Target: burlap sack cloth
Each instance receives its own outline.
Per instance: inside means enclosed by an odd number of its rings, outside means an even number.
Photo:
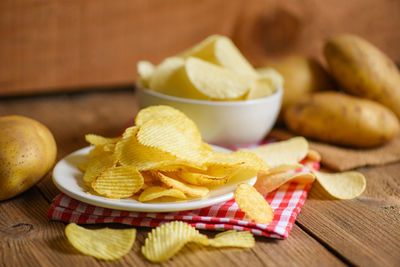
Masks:
[[[365,166],[382,165],[395,162],[400,161],[400,134],[392,141],[382,146],[374,148],[360,149],[349,148],[331,145],[324,143],[308,140],[311,148],[319,152],[322,158],[320,163],[325,167],[337,171],[344,171]],[[270,132],[269,136],[278,140],[284,140],[296,136],[285,129],[275,129]]]

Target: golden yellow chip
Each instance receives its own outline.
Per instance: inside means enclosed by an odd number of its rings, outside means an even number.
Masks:
[[[95,178],[102,172],[107,169],[116,165],[117,161],[117,159],[113,154],[109,153],[103,153],[88,160],[85,164],[86,165],[85,172],[83,176],[83,180],[86,185],[90,185]]]
[[[169,223],[164,224],[154,229],[149,233],[144,245],[141,250],[144,256],[149,260],[153,262],[160,262],[166,260],[170,258],[174,255],[187,243],[197,239],[202,235],[193,227],[186,223],[178,221],[174,221]]]
[[[185,199],[187,198],[184,193],[179,190],[175,189],[170,189],[158,186],[153,186],[146,188],[140,195],[138,200],[141,202],[145,202],[153,200],[158,198],[165,197],[171,197],[179,199]]]
[[[218,35],[212,35],[193,47],[187,50],[180,54],[180,56],[186,58],[190,57],[194,57],[199,58],[214,64],[224,67],[242,75],[247,75],[251,77],[256,77],[257,73],[255,70],[230,39],[224,36]]]
[[[321,156],[318,151],[311,149],[309,149],[306,157],[310,160],[313,161],[315,161],[320,162],[321,160]]]
[[[312,183],[315,179],[315,174],[303,172],[299,173],[289,173],[283,172],[281,173],[263,174],[258,176],[257,180],[254,186],[260,194],[266,194],[278,188],[282,185],[290,181],[291,182],[304,183],[302,184]]]
[[[318,171],[314,171],[315,174],[318,181],[327,192],[332,196],[339,199],[353,199],[357,197],[363,193],[366,187],[366,180],[363,174],[359,172],[354,171],[338,173],[327,173]]]
[[[127,254],[131,249],[134,243],[136,236],[136,229],[114,229],[106,228],[94,230],[89,230],[79,226],[74,223],[69,223],[65,229],[65,233],[69,241],[77,250],[86,255],[92,256],[98,259],[105,260],[115,260],[120,258]]]
[[[152,75],[152,77],[149,83],[149,89],[165,94],[184,98],[199,99],[207,99],[208,97],[203,94],[194,87],[192,83],[188,79],[185,67],[185,60],[179,57],[171,57],[166,59],[160,64],[156,67]]]
[[[209,190],[207,187],[191,185],[170,177],[158,171],[158,175],[161,181],[166,185],[171,188],[177,189],[178,190],[182,192],[188,196],[195,197],[203,197],[209,194]]]
[[[115,144],[119,139],[119,137],[113,138],[109,138],[93,134],[86,134],[85,137],[86,141],[92,145],[101,146],[103,146],[109,144]]]
[[[209,239],[209,245],[215,247],[234,247],[251,248],[255,246],[255,241],[254,237],[251,233],[247,231],[243,231],[239,232],[234,230],[230,230],[217,234],[213,239]]]
[[[268,224],[272,222],[274,215],[273,211],[271,207],[262,195],[252,186],[246,183],[241,183],[236,189],[234,193],[234,197],[236,202],[241,210],[252,220],[258,223]]]
[[[220,100],[230,100],[238,98],[246,94],[250,87],[253,80],[253,77],[246,76],[208,62],[198,58],[190,57],[185,61],[185,68],[188,78],[191,83],[197,90],[211,99]]]
[[[111,198],[124,198],[129,197],[140,190],[144,183],[143,177],[139,171],[134,167],[130,166],[119,166],[115,167],[109,168],[102,172],[97,177],[92,183],[92,188],[98,193],[103,196]]]
[[[275,88],[283,88],[284,84],[284,79],[282,75],[277,71],[273,68],[268,67],[266,68],[260,68],[256,69],[257,72],[259,77],[264,78],[268,78],[271,82],[272,86]]]
[[[149,87],[149,84],[155,69],[154,65],[148,61],[139,61],[137,65],[137,69],[139,76],[139,80],[138,78],[139,83],[142,87],[147,88]]]
[[[219,165],[220,166],[226,166],[235,167],[254,170],[260,172],[265,172],[269,171],[269,167],[266,162],[265,162],[259,157],[253,153],[249,151],[240,150],[231,153],[219,152],[213,152],[208,154],[210,155],[205,164],[211,166]]]
[[[182,160],[190,162],[194,162],[201,166],[207,159],[207,154],[210,151],[205,151],[201,141],[191,135],[191,131],[180,128],[183,122],[184,124],[184,119],[169,117],[164,119],[153,119],[142,124],[136,136],[139,143],[147,147],[151,147],[171,154]]]
[[[276,92],[278,88],[274,86],[273,82],[268,78],[266,77],[261,77],[263,78],[258,78],[252,82],[250,89],[247,94],[246,99],[249,100],[254,99],[267,97],[267,96],[271,95]]]
[[[293,166],[297,165],[303,158],[305,158],[308,152],[308,144],[307,140],[303,137],[295,137],[285,141],[277,142],[264,145],[251,149],[247,150],[252,152],[258,156],[266,162],[271,168],[270,172],[280,172],[289,169],[293,169]],[[284,167],[288,165],[288,168]]]
[[[193,172],[193,170],[187,169],[182,169],[177,172],[177,176],[184,181],[194,185],[207,185],[212,186],[224,184],[229,180],[233,173],[233,169],[228,167],[222,166],[215,166],[217,167],[210,166],[207,170],[203,171],[199,170],[197,172]]]

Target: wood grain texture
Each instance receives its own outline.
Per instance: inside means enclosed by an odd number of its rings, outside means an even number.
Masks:
[[[230,35],[253,64],[259,65],[273,59],[294,53],[301,53],[322,59],[321,47],[325,39],[334,34],[349,32],[361,35],[376,45],[396,61],[400,61],[400,51],[398,47],[400,40],[400,2],[391,0],[328,0],[324,1],[312,0],[297,1],[261,0],[184,1],[180,0],[161,1],[157,0],[112,1],[102,0],[95,1],[3,0],[0,4],[0,63],[2,67],[0,74],[0,95],[10,95],[83,89],[132,84],[136,77],[136,64],[138,60],[146,59],[156,63],[198,42],[210,34],[217,33]]]
[[[46,218],[50,200],[59,193],[50,180],[50,176],[46,176],[37,186],[23,194],[11,200],[0,202],[0,262],[5,266],[23,266],[27,265],[38,266],[154,266],[141,255],[140,249],[150,229],[146,228],[139,228],[134,246],[128,255],[117,261],[112,262],[98,261],[78,253],[67,241],[64,234],[65,223],[50,221]],[[84,140],[84,134],[91,132],[111,136],[118,134],[122,128],[126,126],[137,113],[136,96],[132,91],[112,91],[48,96],[30,98],[0,99],[0,115],[17,114],[28,116],[38,119],[51,129],[57,141],[59,151],[58,158],[62,158],[67,154],[85,145]],[[251,249],[242,249],[232,248],[224,249],[206,248],[192,244],[186,247],[177,256],[159,265],[166,266],[271,266],[343,266],[343,262],[295,224],[288,240],[275,240],[258,237],[255,248]],[[201,231],[210,236],[214,236],[216,232]],[[84,226],[91,228],[103,227],[103,225]],[[126,227],[113,224],[109,227]]]

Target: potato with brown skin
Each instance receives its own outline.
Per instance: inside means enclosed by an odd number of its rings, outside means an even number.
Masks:
[[[306,100],[300,102],[290,107],[285,113],[284,119],[288,128],[295,133],[313,139],[338,145],[357,147],[371,147],[381,145],[387,142],[397,136],[400,130],[399,122],[394,113],[384,106],[376,102],[348,95],[338,92],[322,92],[316,93]]]
[[[328,41],[325,45],[324,50],[324,54],[332,74],[345,91],[351,94],[376,101],[384,105],[390,109],[400,118],[400,73],[394,62],[375,46],[360,37],[353,35],[347,34],[337,36]]]
[[[278,71],[284,77],[284,86],[283,84],[284,91],[282,101],[281,115],[291,105],[295,103],[304,97],[309,95],[314,92],[324,90],[333,90],[335,87],[335,82],[321,65],[315,60],[305,56],[295,55],[284,58],[280,61],[274,62],[269,65]],[[262,72],[262,67],[257,71]]]
[[[54,138],[50,131],[42,124],[37,121],[21,116],[4,116],[0,118],[0,200],[5,200],[15,196],[23,192],[31,187],[39,181],[52,167],[56,159],[56,154],[57,150]]]

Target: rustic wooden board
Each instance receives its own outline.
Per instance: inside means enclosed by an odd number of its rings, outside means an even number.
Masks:
[[[51,181],[50,174],[34,188],[14,199],[0,203],[0,215],[0,237],[6,241],[1,243],[1,261],[8,266],[20,266],[28,262],[34,265],[57,266],[105,265],[142,266],[151,265],[143,257],[139,251],[149,230],[142,227],[138,232],[137,239],[131,252],[121,260],[112,263],[96,261],[89,257],[78,254],[67,242],[63,233],[64,223],[49,221],[46,217],[51,199],[59,193]],[[38,119],[49,127],[55,136],[58,143],[58,159],[71,152],[85,145],[83,137],[85,133],[92,132],[112,136],[117,135],[131,120],[137,112],[134,93],[130,91],[121,92],[80,94],[43,97],[0,100],[0,115],[17,114],[28,116]],[[283,264],[295,266],[299,265],[316,266],[321,264],[331,266],[343,266],[342,262],[324,247],[298,227],[294,226],[291,236],[285,241],[272,240],[264,238],[257,238],[256,248],[248,250],[236,249],[212,249],[191,245],[186,248],[174,258],[161,265],[165,266],[186,266],[190,265],[217,266],[249,266],[279,266]],[[213,236],[215,232],[206,232],[207,234]],[[316,254],[321,256],[315,258]]]
[[[184,1],[180,0],[161,1],[155,0],[114,1],[100,0],[96,1],[4,0],[0,2],[0,63],[2,67],[0,74],[0,95],[9,95],[70,90],[78,90],[132,84],[136,79],[136,61],[146,59],[157,63],[163,58],[174,54],[198,42],[210,34],[217,33],[230,35],[253,64],[262,64],[268,60],[294,53],[301,53],[321,58],[321,47],[327,37],[344,31],[359,34],[374,43],[396,61],[400,61],[400,51],[398,47],[400,40],[400,2],[389,0],[328,0],[324,1],[312,0],[297,1],[261,0]]]

